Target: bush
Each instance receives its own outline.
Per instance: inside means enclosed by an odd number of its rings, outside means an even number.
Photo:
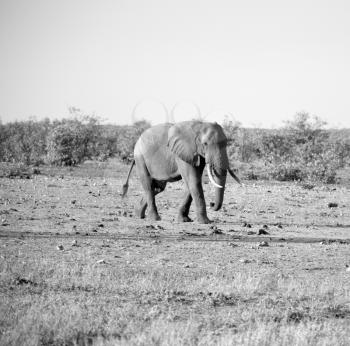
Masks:
[[[276,130],[260,129],[249,129],[239,128],[235,123],[226,121],[223,126],[228,137],[233,139],[227,148],[230,160],[234,162],[240,162],[247,179],[262,179],[266,178],[284,181],[320,181],[326,183],[335,183],[337,178],[336,174],[339,169],[350,163],[350,145],[349,132],[344,130],[338,131],[324,129],[325,122],[316,117],[310,117],[309,113],[302,112],[296,114],[292,120],[288,121],[284,127]]]
[[[288,121],[282,132],[263,139],[264,152],[272,169],[270,174],[272,178],[279,180],[294,180],[321,181],[327,183],[332,183],[336,182],[336,171],[345,164],[346,158],[349,154],[344,146],[339,143],[337,145],[329,140],[330,132],[323,129],[325,122],[316,117],[311,118],[308,113],[302,112],[295,115],[294,120]]]
[[[71,124],[63,124],[57,126],[53,128],[48,137],[47,142],[48,149],[47,156],[47,162],[51,164],[60,165],[73,165],[81,161],[83,157],[81,147],[81,135],[78,127],[76,126],[72,127]]]
[[[48,118],[42,121],[35,121],[35,119],[28,120],[30,121],[15,122],[4,125],[0,125],[0,161],[7,162],[15,162],[27,164],[39,164],[43,162],[46,155],[46,138],[51,126]]]
[[[271,166],[270,177],[278,181],[300,181],[305,179],[305,175],[302,168],[299,164],[294,164],[290,162],[284,162],[286,163],[281,163]]]
[[[100,156],[99,148],[101,135],[101,129],[98,118],[91,116],[84,116],[69,120],[65,120],[61,122],[57,122],[54,125],[47,138],[47,162],[51,164],[60,165],[74,165],[82,162],[82,161]]]

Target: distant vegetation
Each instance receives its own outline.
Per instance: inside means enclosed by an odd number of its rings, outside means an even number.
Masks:
[[[336,183],[336,174],[339,169],[348,166],[350,162],[350,130],[324,130],[325,122],[316,117],[312,117],[307,113],[302,112],[296,114],[294,118],[286,123],[284,127],[277,129],[250,129],[241,127],[239,123],[227,118],[224,122],[223,126],[230,141],[228,149],[229,156],[233,163],[247,179],[273,179],[283,181],[319,181],[327,183]],[[33,120],[0,124],[0,161],[38,166],[42,164],[63,165],[76,165],[88,159],[105,160],[111,157],[116,157],[128,163],[132,158],[134,145],[139,136],[150,124],[146,121],[139,121],[130,126],[121,126],[101,124],[101,120],[96,116],[83,114],[79,109],[70,108],[71,116],[67,119],[52,121],[48,119],[39,121]]]
[[[101,119],[93,115],[87,115],[82,113],[79,109],[71,108],[70,110],[71,116],[67,119],[51,121],[47,119],[40,121],[33,120],[0,124],[0,162],[22,163],[28,165],[52,164],[55,165],[76,165],[88,159],[100,160],[103,161],[111,157],[117,157],[126,162],[132,160],[133,148],[138,138],[143,131],[151,125],[146,121],[139,121],[130,126],[105,125],[101,123]]]
[[[245,171],[248,178],[253,179],[272,179],[282,181],[319,181],[327,183],[335,183],[337,170],[350,165],[350,130],[324,130],[326,123],[317,117],[310,117],[309,113],[302,112],[296,114],[293,119],[287,122],[284,127],[272,130],[264,129],[248,129],[242,128],[236,123],[227,119],[224,123],[224,128],[227,135],[232,141],[229,148],[229,155],[232,161],[237,163]]]

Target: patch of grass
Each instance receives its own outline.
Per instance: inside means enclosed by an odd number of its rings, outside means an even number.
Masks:
[[[176,260],[171,267],[145,265],[123,261],[100,265],[93,259],[90,250],[79,250],[75,253],[66,253],[59,261],[56,254],[49,254],[44,251],[33,251],[20,260],[14,248],[8,247],[5,254],[7,262],[1,261],[0,318],[0,343],[6,345],[69,345],[86,344],[101,345],[128,344],[147,345],[151,344],[164,345],[230,344],[255,345],[304,345],[324,343],[342,344],[350,335],[349,325],[350,317],[348,302],[349,296],[349,278],[331,275],[325,276],[316,276],[285,274],[272,268],[259,272],[258,268],[249,270],[238,268],[233,272],[214,266],[201,266],[190,268],[176,265]],[[178,259],[182,258],[187,250],[178,250]]]

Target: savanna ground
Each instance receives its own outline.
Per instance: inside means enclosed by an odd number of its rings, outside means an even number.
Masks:
[[[40,168],[41,172],[30,179],[0,178],[0,345],[7,345],[315,345],[348,345],[350,338],[350,270],[345,266],[350,265],[350,193],[348,185],[319,185],[246,181],[243,188],[228,179],[224,207],[218,212],[208,211],[213,224],[203,225],[195,223],[180,224],[176,222],[177,209],[183,193],[182,182],[170,184],[157,198],[161,222],[133,218],[133,208],[141,195],[141,187],[133,171],[128,197],[121,201],[120,192],[129,167],[113,161],[105,163],[86,163],[76,168]],[[213,198],[213,187],[204,183],[207,205]]]

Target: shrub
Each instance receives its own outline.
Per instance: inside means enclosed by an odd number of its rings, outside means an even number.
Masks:
[[[82,152],[81,148],[79,128],[76,126],[74,127],[70,124],[61,124],[53,128],[48,137],[47,142],[48,149],[47,156],[47,162],[51,164],[60,165],[72,165],[81,161],[82,157]]]
[[[316,117],[311,118],[308,113],[302,112],[296,114],[292,121],[288,121],[282,132],[264,138],[264,151],[266,154],[270,148],[270,153],[266,155],[272,168],[270,174],[272,178],[279,180],[296,180],[321,181],[327,183],[332,183],[336,182],[336,171],[345,164],[347,155],[344,145],[332,143],[329,139],[330,132],[323,129],[325,122]]]
[[[86,159],[90,159],[99,155],[98,149],[99,129],[96,118],[88,118],[86,122],[75,120],[68,120],[54,126],[50,132],[47,139],[47,162],[51,164],[60,165],[74,165],[80,163]]]
[[[37,121],[34,119],[28,120],[30,121],[15,122],[4,125],[0,125],[0,161],[9,162],[17,162],[27,164],[38,164],[43,162],[46,154],[46,138],[50,128],[50,122],[48,118],[42,121]]]
[[[300,181],[305,179],[305,175],[302,168],[299,164],[294,164],[290,162],[281,162],[281,163],[271,166],[270,176],[274,179],[280,181]]]

